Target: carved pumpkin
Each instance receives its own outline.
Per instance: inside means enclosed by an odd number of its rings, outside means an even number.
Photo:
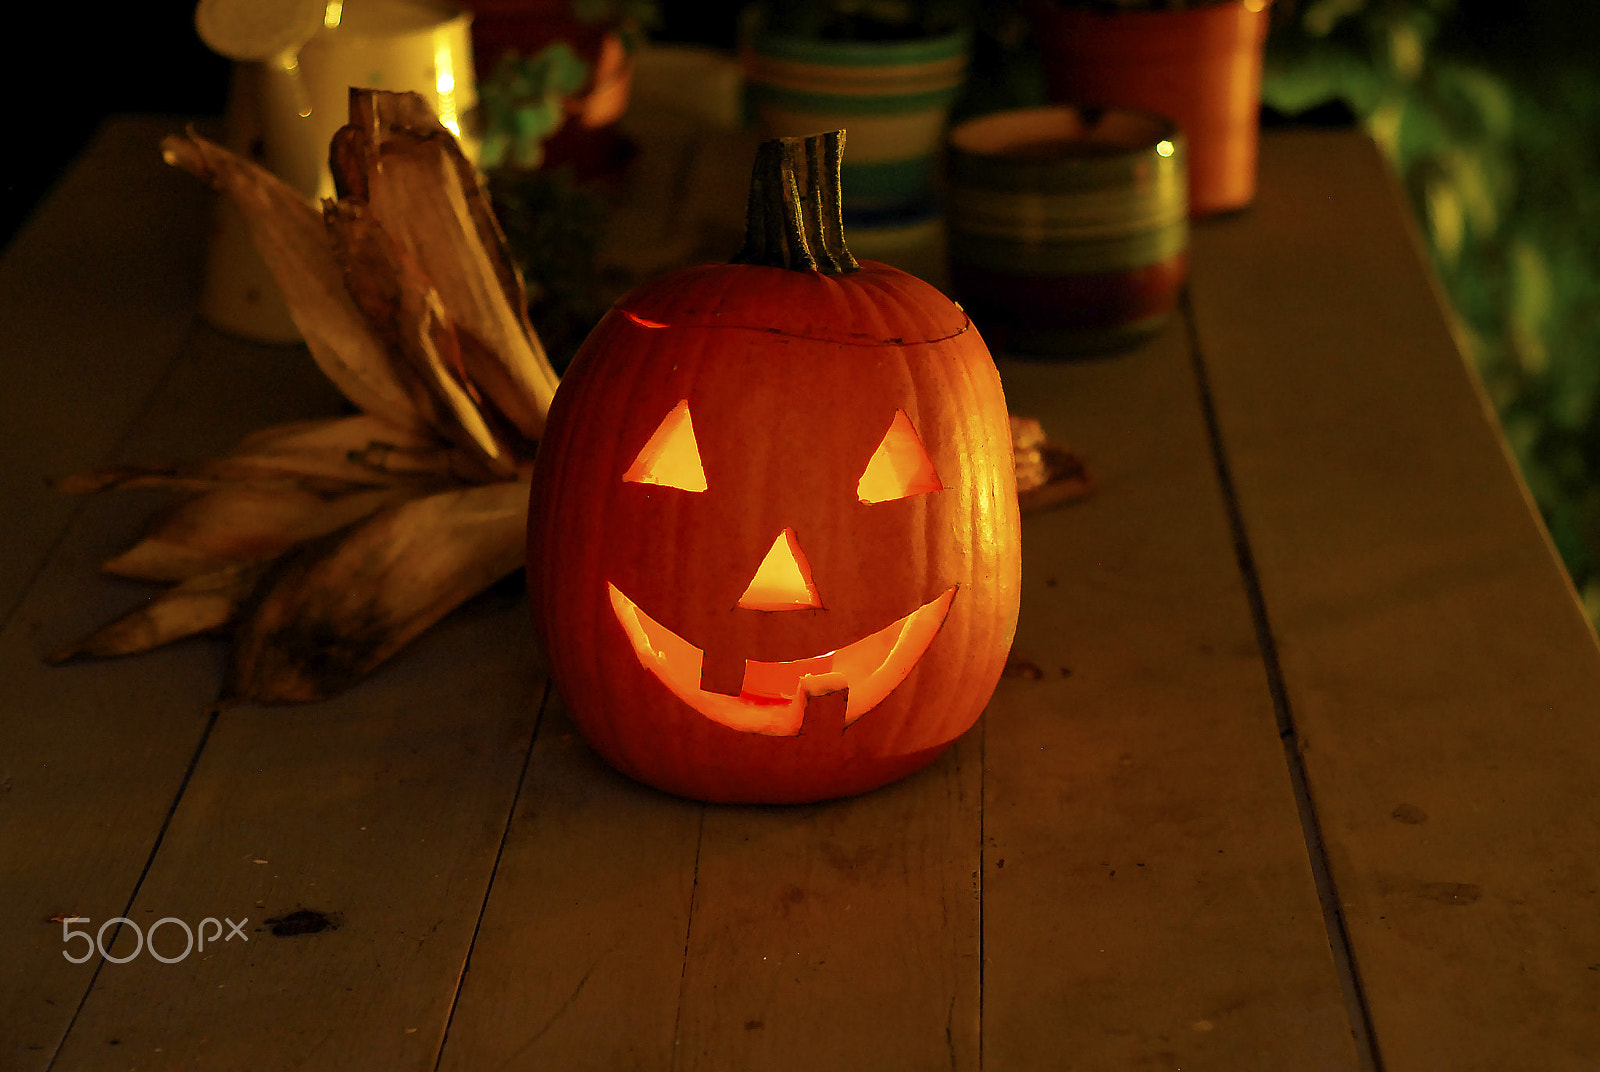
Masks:
[[[932,286],[886,265],[854,262],[842,240],[837,193],[839,134],[765,143],[756,164],[746,247],[735,263],[683,269],[646,283],[619,300],[583,344],[558,388],[534,468],[527,569],[534,612],[555,683],[586,740],[621,772],[670,792],[712,801],[802,802],[854,794],[883,784],[927,764],[975,721],[994,689],[1013,636],[1019,600],[1019,527],[1007,409],[993,360],[965,314]]]

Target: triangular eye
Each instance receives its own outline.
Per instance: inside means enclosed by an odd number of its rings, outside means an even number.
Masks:
[[[897,411],[894,420],[869,461],[858,483],[858,498],[863,503],[879,503],[942,490],[943,486],[909,419],[903,411]]]
[[[707,485],[687,403],[685,399],[669,412],[643,447],[623,477],[624,481],[668,486],[691,492],[705,492]]]

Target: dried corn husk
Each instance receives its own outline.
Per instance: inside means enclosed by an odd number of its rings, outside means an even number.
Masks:
[[[557,378],[527,320],[523,287],[476,174],[451,135],[416,95],[352,89],[349,124],[335,136],[331,156],[339,197],[317,208],[264,169],[196,135],[169,138],[161,146],[165,159],[214,185],[237,204],[318,366],[360,413],[347,417],[297,422],[254,432],[223,457],[175,464],[122,466],[63,478],[57,486],[78,493],[140,487],[170,487],[181,497],[153,517],[138,542],[103,564],[108,573],[173,584],[162,595],[50,656],[53,661],[136,653],[196,633],[231,628],[235,642],[223,698],[235,702],[303,702],[335,695],[371,670],[464,600],[522,566],[528,471]]]
[[[1038,419],[1013,415],[1010,419],[1016,479],[1020,508],[1025,513],[1086,497],[1096,489],[1097,482],[1084,461],[1065,444],[1050,440]]]
[[[466,599],[523,565],[528,487],[523,479],[454,489],[392,505],[337,539],[307,547],[286,562],[237,632],[223,697],[268,702],[317,700],[354,683]]]

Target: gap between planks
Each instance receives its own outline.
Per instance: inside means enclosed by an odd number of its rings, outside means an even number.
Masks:
[[[220,714],[220,709],[214,706],[209,713],[206,724],[199,736],[197,743],[151,846],[145,862],[120,912],[120,919],[129,920],[141,889],[162,846],[175,814],[196,769]],[[71,1036],[108,960],[103,954],[97,961],[79,1000],[46,1065],[46,1072],[53,1072],[62,1052]],[[108,946],[114,948],[123,926],[119,922]]]
[[[1363,1072],[1383,1072],[1383,1064],[1366,998],[1310,790],[1268,610],[1247,535],[1224,444],[1189,292],[1185,290],[1181,300],[1181,311],[1213,462],[1233,541],[1238,566],[1262,658],[1283,752],[1318,898]]]
[[[90,495],[80,495],[70,508],[65,518],[38,554],[26,577],[7,606],[0,610],[0,629],[10,627],[30,593],[51,561],[56,557],[68,535],[77,525],[92,499]],[[155,404],[155,400],[165,391],[182,356],[182,349],[180,345],[170,352],[153,384],[138,404],[123,430],[116,438],[107,457],[124,458],[136,431],[141,428]]]
[[[442,1062],[464,983],[481,930],[484,917],[504,853],[506,844],[526,782],[535,746],[539,738],[539,733],[554,695],[554,685],[547,679],[544,684],[537,714],[529,738],[517,784],[507,811],[495,857],[484,890],[468,946],[455,982],[439,1043],[432,1066],[437,1072]]]

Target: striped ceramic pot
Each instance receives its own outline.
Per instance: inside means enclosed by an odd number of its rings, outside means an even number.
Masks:
[[[869,224],[929,214],[938,153],[953,103],[966,77],[971,34],[963,30],[932,37],[893,41],[838,41],[785,35],[767,28],[760,5],[747,10],[740,35],[747,105],[753,120],[766,136],[804,136],[842,128],[848,133],[841,182],[846,221]]]
[[[1186,275],[1188,213],[1184,139],[1171,120],[1141,112],[1052,106],[995,113],[959,124],[949,135],[948,161],[950,180],[947,213],[952,284],[979,328],[1007,351],[1026,354],[1085,354],[1125,349],[1154,333],[1169,318]]]

